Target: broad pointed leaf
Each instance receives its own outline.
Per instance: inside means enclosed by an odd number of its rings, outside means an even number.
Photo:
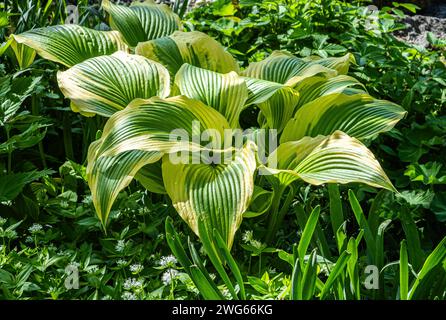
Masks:
[[[44,58],[64,65],[70,67],[90,58],[98,56],[111,54],[118,50],[127,51],[128,47],[124,42],[120,33],[116,31],[99,31],[76,25],[71,25],[67,24],[35,29],[16,35],[11,36],[19,43],[23,44],[33,49]]]
[[[217,41],[203,33],[197,31],[189,32],[185,32],[175,31],[172,35],[146,42],[139,43],[136,49],[136,53],[159,62],[167,67],[172,77],[174,77],[176,73],[185,62],[194,66],[222,73],[228,73],[232,71],[239,72],[238,63]]]
[[[248,88],[243,78],[239,76],[234,72],[223,74],[200,68],[185,63],[178,72],[175,79],[175,84],[179,89],[181,94],[188,96],[190,98],[197,99],[219,111],[228,121],[232,128],[239,127],[239,118],[240,114],[243,109],[248,98]]]
[[[328,135],[338,130],[342,131],[351,136],[361,139],[371,138],[382,132],[388,131],[394,127],[396,123],[404,117],[406,113],[403,108],[391,102],[383,100],[377,100],[366,94],[347,95],[342,93],[323,96],[306,104],[300,108],[286,126],[281,137],[281,143],[288,141],[298,140],[306,136]]]
[[[108,56],[101,56],[87,60],[63,72],[58,72],[58,83],[63,94],[72,101],[72,107],[74,111],[86,114],[97,114],[108,117],[127,106],[131,101],[137,98],[147,99],[156,96],[164,98],[170,94],[170,77],[167,69],[160,64],[138,55],[133,55],[120,51]]]
[[[254,149],[255,145],[249,141],[244,148],[236,153],[234,160],[226,164],[173,164],[166,157],[163,161],[163,176],[167,193],[171,198],[174,206],[180,215],[197,235],[200,236],[197,222],[201,221],[205,226],[209,237],[212,237],[212,232],[214,228],[218,231],[229,248],[231,248],[235,233],[241,223],[243,215],[247,208],[254,189],[254,180],[253,176],[256,166]]]
[[[147,100],[138,99],[133,101],[127,108],[112,115],[105,125],[102,137],[90,146],[88,157],[87,176],[97,214],[104,225],[106,222],[113,203],[121,190],[127,186],[141,168],[147,165],[157,162],[163,154],[173,152],[184,151],[188,152],[201,150],[200,144],[190,142],[197,134],[200,139],[200,133],[206,129],[212,128],[216,130],[223,136],[224,130],[230,127],[223,116],[213,109],[196,100],[189,99],[183,96],[164,99],[155,97]],[[147,183],[143,176],[150,178],[143,170],[141,174],[143,184]],[[182,132],[175,132],[179,128]],[[157,180],[155,175],[152,180]]]
[[[337,71],[335,69],[331,69],[321,64],[322,60],[313,62],[298,58],[284,51],[274,51],[269,57],[264,60],[259,62],[251,63],[246,70],[242,71],[244,76],[266,80],[292,86],[297,82],[302,79],[316,75],[322,75],[333,76],[337,75]]]
[[[140,42],[151,40],[170,35],[175,31],[180,29],[181,25],[179,17],[165,4],[156,4],[152,1],[138,2],[133,2],[130,6],[116,5],[107,0],[102,0],[102,7],[110,14],[110,24],[113,29],[119,31],[123,36],[129,46],[134,47]]]
[[[298,141],[292,141],[281,144],[269,157],[270,162],[268,171],[279,179],[280,183],[286,185],[296,180],[301,179],[308,183],[315,185],[319,185],[327,183],[338,183],[343,184],[355,182],[367,184],[374,187],[383,188],[394,191],[395,189],[371,151],[364,146],[359,140],[355,139],[340,131],[337,131],[329,136],[318,136],[314,138],[306,137]],[[277,163],[275,168],[271,167],[273,163]]]

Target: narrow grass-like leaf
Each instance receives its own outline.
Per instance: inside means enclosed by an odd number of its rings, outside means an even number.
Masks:
[[[446,257],[446,237],[442,239],[442,240],[426,259],[415,281],[410,290],[409,295],[409,299],[411,299],[417,295],[420,295],[417,291],[419,286],[421,286],[427,277],[430,272],[435,268],[443,264]]]
[[[238,284],[240,289],[240,296],[242,300],[245,300],[246,298],[245,290],[242,275],[238,266],[236,262],[230,253],[227,246],[225,242],[219,233],[217,229],[214,229],[214,237],[216,241],[217,246],[220,251],[220,256],[224,258],[224,259],[228,264],[228,265]]]
[[[409,277],[409,266],[406,240],[402,240],[400,250],[399,272],[400,281],[399,292],[400,300],[406,300],[408,299]]]
[[[348,194],[350,204],[352,209],[356,220],[360,228],[364,230],[364,237],[366,242],[367,248],[367,252],[372,263],[375,263],[376,259],[376,244],[375,237],[372,233],[368,224],[367,220],[359,203],[353,191],[349,189]]]
[[[348,251],[344,251],[340,256],[336,262],[334,267],[330,272],[330,274],[328,278],[325,283],[320,295],[320,299],[323,300],[330,291],[338,278],[338,277],[342,276],[343,272],[347,265],[347,263],[351,255]]]
[[[320,206],[316,206],[312,211],[307,221],[299,242],[298,249],[299,260],[301,261],[301,267],[303,270],[303,263],[305,255],[307,251],[315,230],[316,226],[317,225],[320,213]]]

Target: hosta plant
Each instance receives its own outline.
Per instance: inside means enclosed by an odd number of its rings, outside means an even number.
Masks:
[[[268,241],[273,237],[299,185],[305,183],[316,185],[331,183],[360,183],[395,191],[394,187],[371,152],[363,143],[392,128],[406,114],[402,108],[388,101],[374,99],[357,80],[346,75],[350,64],[355,62],[351,55],[323,59],[316,57],[302,59],[285,52],[275,52],[265,59],[241,71],[236,60],[216,41],[201,32],[182,32],[179,18],[166,7],[155,5],[151,2],[137,3],[129,7],[115,5],[103,0],[103,7],[109,15],[112,31],[98,31],[72,25],[57,26],[33,30],[13,36],[14,40],[31,48],[43,57],[58,62],[67,68],[57,75],[61,91],[70,100],[73,111],[89,116],[108,117],[102,136],[89,147],[87,174],[96,212],[104,227],[116,197],[135,178],[151,192],[167,194],[181,217],[210,249],[215,235],[220,236],[226,247],[230,249],[243,217],[261,216],[269,222]],[[240,121],[246,108],[258,110],[257,128],[241,128]]]

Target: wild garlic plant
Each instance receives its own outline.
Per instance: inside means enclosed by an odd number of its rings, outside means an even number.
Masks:
[[[67,69],[58,73],[58,84],[65,97],[71,100],[72,111],[88,116],[100,116],[109,118],[100,138],[89,146],[87,176],[97,214],[105,228],[112,205],[119,194],[134,178],[151,192],[167,194],[179,214],[204,243],[213,240],[216,231],[230,250],[243,217],[262,216],[269,220],[268,242],[274,236],[299,185],[306,183],[317,185],[329,183],[362,183],[391,190],[395,189],[371,151],[362,142],[391,129],[405,116],[405,111],[397,104],[372,98],[361,83],[346,74],[354,59],[350,54],[340,57],[323,58],[313,57],[302,59],[285,52],[274,52],[265,60],[251,64],[244,70],[240,70],[238,62],[216,41],[201,32],[183,32],[180,19],[166,6],[147,1],[143,3],[136,2],[129,7],[116,5],[104,0],[101,7],[109,14],[111,31],[98,31],[75,25],[61,25],[31,30],[11,37],[16,44],[36,51],[40,56],[64,65]],[[252,107],[259,109],[258,127],[243,131],[239,122],[243,110]]]

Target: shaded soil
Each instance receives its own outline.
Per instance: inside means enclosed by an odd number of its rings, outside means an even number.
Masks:
[[[428,32],[432,32],[436,36],[442,39],[446,39],[446,18],[435,17],[433,16],[415,15],[413,16],[408,16],[402,21],[407,25],[407,29],[396,32],[395,35],[399,38],[409,43],[422,46],[426,48],[429,44],[426,37]],[[446,11],[440,13],[446,15]],[[444,6],[445,11],[446,10],[446,6]]]

